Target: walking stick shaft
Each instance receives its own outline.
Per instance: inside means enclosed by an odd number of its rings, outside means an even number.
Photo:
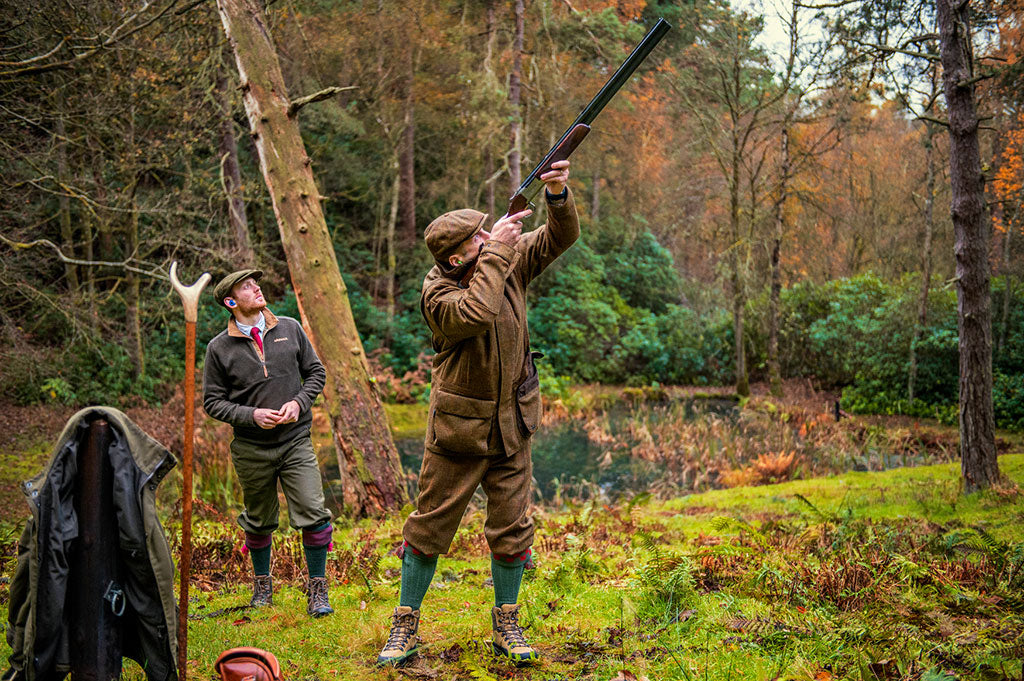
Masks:
[[[186,362],[184,384],[184,393],[186,409],[184,417],[183,474],[181,553],[179,561],[180,575],[180,583],[178,611],[178,664],[180,681],[185,681],[187,660],[187,632],[189,579],[191,571],[192,535],[191,521],[192,513],[194,410],[195,394],[195,350],[196,322],[186,322]]]
[[[186,324],[186,333],[184,393],[185,403],[183,449],[183,483],[181,549],[179,562],[180,578],[177,639],[178,643],[178,677],[180,681],[185,681],[187,674],[187,641],[188,593],[191,568],[191,530],[193,479],[193,451],[195,395],[195,347],[198,298],[211,277],[205,272],[192,286],[184,287],[177,277],[177,262],[172,262],[170,270],[170,277],[174,290],[181,296]]]

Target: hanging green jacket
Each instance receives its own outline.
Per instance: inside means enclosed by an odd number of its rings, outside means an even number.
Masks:
[[[112,494],[118,523],[119,550],[126,607],[122,616],[123,655],[139,662],[150,681],[176,680],[176,606],[173,587],[175,569],[168,544],[155,509],[155,492],[158,484],[177,463],[173,455],[116,408],[90,407],[77,412],[67,423],[43,472],[22,485],[32,514],[20,539],[17,567],[11,582],[6,639],[12,650],[3,681],[46,681],[63,678],[69,670],[71,638],[66,610],[71,551],[79,530],[73,503],[79,449],[91,421],[101,417],[110,423],[111,442],[108,454],[113,470]],[[95,622],[78,622],[72,626],[96,626]]]

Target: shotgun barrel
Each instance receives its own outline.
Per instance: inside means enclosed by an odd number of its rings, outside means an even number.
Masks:
[[[650,30],[595,96],[526,178],[510,199],[507,214],[511,215],[526,208],[542,186],[540,176],[550,170],[551,164],[557,161],[566,159],[585,138],[593,121],[629,79],[637,68],[648,56],[671,28],[671,24],[660,17],[658,21]]]

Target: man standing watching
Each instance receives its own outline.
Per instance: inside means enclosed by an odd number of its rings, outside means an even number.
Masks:
[[[248,268],[228,274],[216,286],[213,293],[231,314],[226,329],[208,343],[204,369],[204,408],[211,417],[232,424],[235,435],[230,445],[232,461],[244,492],[244,510],[237,520],[245,532],[245,544],[251,556],[254,573],[252,606],[272,605],[273,588],[270,574],[272,534],[279,524],[278,481],[284,491],[291,526],[301,531],[309,578],[307,586],[307,612],[315,618],[332,613],[325,574],[327,555],[332,535],[331,514],[325,507],[320,473],[310,437],[311,406],[325,384],[325,370],[298,321],[287,317],[277,317],[270,312],[258,283],[263,271]]]
[[[518,622],[518,594],[525,566],[530,563],[534,529],[528,510],[531,496],[532,468],[530,438],[540,424],[541,402],[538,377],[529,346],[525,287],[579,237],[579,225],[573,198],[567,186],[569,161],[560,161],[540,178],[546,183],[547,224],[523,236],[521,220],[533,211],[527,210],[499,219],[487,232],[487,215],[467,208],[439,216],[426,228],[425,241],[436,263],[424,279],[420,309],[431,331],[434,356],[424,458],[420,474],[417,507],[404,524],[400,605],[394,610],[389,638],[378,658],[378,664],[403,662],[415,650],[421,604],[436,568],[438,554],[447,553],[467,505],[479,484],[488,498],[484,533],[492,553],[491,570],[496,598],[491,613],[494,652],[524,663],[537,657]]]

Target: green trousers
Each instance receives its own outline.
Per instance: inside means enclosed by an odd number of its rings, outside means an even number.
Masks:
[[[244,510],[238,517],[239,524],[246,533],[269,535],[278,528],[280,509],[278,498],[278,482],[286,499],[290,525],[295,529],[310,530],[320,527],[332,520],[332,515],[325,507],[322,482],[315,453],[308,433],[273,448],[234,439],[230,446],[232,461],[242,487]]]

